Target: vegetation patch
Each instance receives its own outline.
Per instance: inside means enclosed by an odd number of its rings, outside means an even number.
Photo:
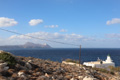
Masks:
[[[1,52],[0,55],[0,60],[4,60],[3,61],[8,63],[8,66],[14,66],[16,63],[17,62],[14,56],[13,57],[10,53],[6,52]]]
[[[79,64],[79,61],[70,59],[67,59],[64,61],[69,62],[75,63]]]
[[[109,66],[110,71],[115,72],[120,72],[120,67],[117,67]]]
[[[113,71],[109,71],[105,69],[101,68],[93,68],[94,70],[99,71],[105,73],[114,75],[114,72]]]

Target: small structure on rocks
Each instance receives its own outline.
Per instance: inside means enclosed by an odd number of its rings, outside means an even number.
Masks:
[[[109,68],[107,67],[111,66],[115,67],[115,64],[109,55],[108,55],[106,60],[104,61],[100,60],[99,58],[98,61],[85,62],[82,64],[84,65],[98,68]]]

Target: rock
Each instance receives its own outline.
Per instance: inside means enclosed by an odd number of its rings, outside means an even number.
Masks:
[[[86,73],[89,74],[90,74],[90,71],[86,70]]]
[[[39,72],[40,70],[40,68],[37,68],[33,71],[35,72]]]
[[[26,71],[22,70],[18,72],[18,76],[21,77],[26,77],[26,73],[25,75]]]
[[[3,76],[0,76],[0,80],[7,80],[7,78]]]
[[[19,64],[16,64],[15,66],[16,68],[15,69],[16,71],[23,70],[27,70],[27,68],[26,67]]]
[[[0,72],[8,70],[10,68],[6,65],[8,64],[4,62],[5,63],[0,63]]]
[[[71,78],[70,80],[75,80],[75,78]]]
[[[28,69],[32,69],[32,67],[30,63],[28,61],[25,65]]]
[[[87,77],[87,76],[82,79],[84,80],[98,80],[98,79],[90,77]]]
[[[40,72],[36,72],[36,73],[31,74],[36,77],[40,76],[42,74]]]
[[[17,80],[28,80],[26,78],[22,77],[18,77]]]
[[[13,69],[8,69],[8,72],[12,74],[16,71]]]
[[[83,67],[84,70],[87,70],[85,69],[87,68]]]
[[[45,76],[40,76],[35,80],[48,80],[50,79]]]
[[[64,80],[64,76],[63,75],[59,75],[59,77],[57,74],[57,79],[60,80]]]
[[[31,63],[34,61],[30,60],[27,62]]]
[[[50,77],[46,72],[45,75],[46,77]]]
[[[24,72],[18,72],[18,76],[21,77],[25,77],[25,76]]]
[[[14,78],[18,77],[17,73],[13,73],[12,76]]]
[[[78,76],[78,79],[83,79],[83,76]]]
[[[4,63],[4,61],[2,60],[0,60],[0,63]]]
[[[65,78],[67,79],[71,79],[72,77],[72,75],[66,75]]]
[[[3,53],[5,51],[1,50],[0,49],[0,53]]]
[[[118,72],[114,73],[118,76],[120,76],[120,72]]]

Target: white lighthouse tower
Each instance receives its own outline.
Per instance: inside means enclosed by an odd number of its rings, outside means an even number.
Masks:
[[[111,59],[110,55],[108,55],[106,60],[104,61],[107,63],[112,63],[113,60]]]

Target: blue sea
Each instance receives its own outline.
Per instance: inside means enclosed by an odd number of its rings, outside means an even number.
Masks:
[[[43,59],[49,59],[49,60],[61,62],[61,61],[69,58],[70,59],[79,60],[79,49],[77,48],[53,48],[49,49],[29,49],[13,50],[5,50],[12,53],[17,56],[33,57]],[[106,60],[108,54],[109,54],[115,63],[116,66],[120,66],[120,51],[119,47],[118,49],[113,48],[115,49],[109,48],[111,49],[107,48],[82,48],[81,51],[81,59],[82,63],[88,61],[95,61],[99,58],[98,57],[103,60]]]

